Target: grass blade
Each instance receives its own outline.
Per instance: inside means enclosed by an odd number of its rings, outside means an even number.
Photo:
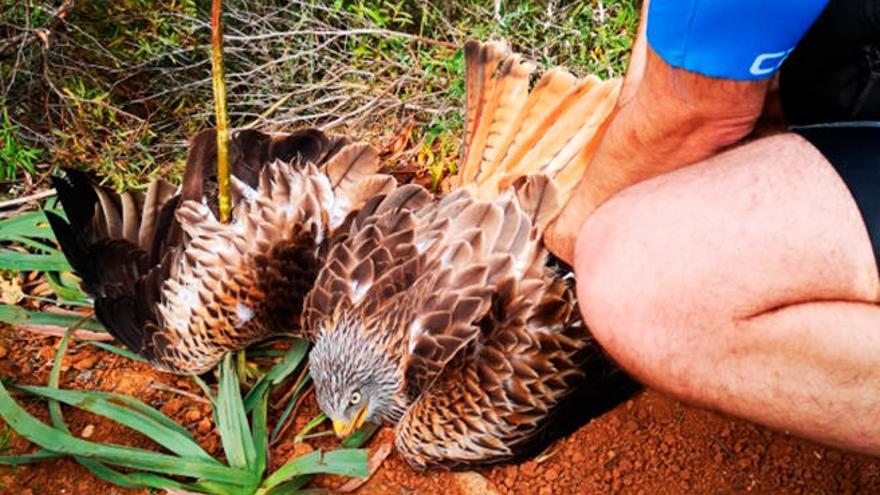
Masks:
[[[129,488],[138,488],[149,487],[161,489],[172,488],[185,488],[185,485],[164,477],[143,473],[134,473],[128,474],[117,471],[96,460],[77,456],[76,460],[96,476],[110,483]],[[54,392],[60,392],[59,387],[61,363],[68,347],[71,335],[88,317],[84,317],[66,331],[60,342],[53,361],[53,366],[50,372],[48,390]],[[52,423],[55,428],[66,433],[70,432],[64,421],[58,398],[49,398],[49,410]],[[189,436],[184,430],[183,434]]]
[[[6,323],[12,325],[50,325],[62,327],[69,327],[75,324],[82,319],[82,315],[31,311],[25,309],[17,306],[5,304],[0,304],[0,322]],[[78,327],[82,329],[98,332],[106,332],[106,330],[100,323],[93,319],[88,319]]]
[[[107,418],[141,433],[167,449],[181,456],[194,458],[221,465],[218,461],[205,452],[187,433],[183,434],[177,429],[168,428],[166,424],[160,422],[133,409],[115,404],[95,394],[88,392],[56,389],[47,387],[31,386],[16,386],[16,388],[23,391],[82,409]]]
[[[126,349],[106,342],[94,341],[86,341],[87,344],[94,346],[115,354],[119,355],[136,362],[147,363],[148,361],[142,357]]]
[[[9,240],[13,237],[17,236],[48,240],[54,240],[54,234],[43,211],[30,211],[32,212],[21,213],[6,219],[0,220],[0,240]],[[47,210],[57,214],[63,218],[66,218],[63,210],[59,209]]]
[[[69,271],[72,269],[64,256],[61,252],[56,252],[49,254],[40,254],[24,253],[8,249],[0,249],[0,269],[23,271]]]
[[[62,337],[60,341],[53,360],[53,365],[50,371],[48,386],[53,389],[58,389],[60,380],[60,370],[63,357],[66,354],[71,336],[74,330],[86,320],[86,316],[73,325],[69,327]],[[49,412],[52,423],[55,428],[68,432],[69,430],[64,422],[60,405],[56,400],[49,401]]]
[[[252,485],[258,482],[251,472],[202,461],[132,448],[113,445],[106,445],[81,439],[52,428],[33,417],[15,403],[0,381],[0,416],[19,434],[33,443],[58,453],[90,458],[119,466],[159,473],[209,479],[219,482],[242,486]]]
[[[274,442],[283,429],[288,417],[292,412],[303,389],[311,382],[311,376],[306,376],[297,386],[290,398],[281,416],[277,422],[270,438],[270,442]]]
[[[296,458],[286,463],[266,479],[263,484],[263,489],[267,490],[298,476],[312,474],[334,474],[348,476],[363,477],[369,475],[369,471],[367,467],[367,449],[341,449],[324,453],[317,451]]]
[[[68,303],[90,303],[89,296],[80,290],[78,280],[69,272],[46,272],[46,279],[47,282],[61,302]]]
[[[0,456],[0,465],[21,465],[44,460],[54,459],[62,456],[61,454],[45,450],[42,450],[29,454],[6,456]]]
[[[380,427],[381,425],[377,423],[365,423],[363,426],[340,442],[341,447],[352,448],[360,447],[370,439]]]
[[[361,446],[367,442],[375,433],[379,429],[381,425],[376,423],[367,423],[339,443],[343,448],[356,448]],[[314,475],[300,475],[287,482],[285,482],[275,487],[266,494],[273,495],[292,494],[299,493],[299,489],[308,484],[312,479]],[[369,466],[367,463],[367,471],[369,471]]]
[[[210,387],[202,378],[197,375],[191,375],[191,377],[195,383],[199,386],[205,395],[207,399],[211,402],[214,407],[216,407],[216,399],[214,396]]]
[[[133,480],[98,461],[82,457],[74,457],[78,462],[96,476],[109,482],[128,488],[138,488],[142,486]],[[61,365],[63,358],[67,351],[72,333],[89,317],[85,316],[66,330],[60,341],[53,360],[53,365],[49,377],[48,385],[50,390],[57,391],[59,388]],[[59,400],[49,399],[48,406],[51,422],[55,428],[66,433],[71,433],[64,420]]]
[[[272,367],[269,372],[265,375],[253,386],[244,399],[245,410],[250,411],[256,403],[259,396],[269,387],[278,385],[297,369],[305,357],[309,347],[309,343],[304,340],[298,339],[293,342],[291,347],[284,353],[282,360]]]
[[[97,391],[90,391],[90,394],[120,403],[160,423],[167,428],[174,429],[185,435],[190,435],[186,429],[169,418],[159,411],[144,403],[136,398],[111,392]]]
[[[216,423],[221,435],[222,444],[230,466],[238,468],[245,468],[253,464],[256,460],[256,452],[243,404],[238,379],[234,369],[231,355],[227,354],[222,364],[220,375],[218,394],[214,410]]]
[[[311,481],[312,477],[310,476],[300,476],[292,479],[292,480],[278,484],[272,488],[265,491],[262,490],[258,492],[258,495],[283,495],[299,495],[302,490],[300,490]]]
[[[258,477],[262,477],[267,465],[268,437],[267,415],[268,409],[268,401],[269,391],[265,390],[260,396],[255,407],[252,412],[251,417],[252,423],[253,441],[256,451],[256,461],[253,466],[252,470]]]
[[[318,414],[307,423],[295,437],[294,442],[296,443],[300,443],[305,435],[306,435],[312,430],[327,420],[327,416],[323,412],[319,412]]]

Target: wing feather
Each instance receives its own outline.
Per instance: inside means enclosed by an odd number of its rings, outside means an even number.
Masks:
[[[216,221],[213,198],[216,193],[216,177],[212,170],[216,149],[214,131],[206,131],[194,136],[180,193],[164,181],[153,181],[145,193],[119,193],[97,186],[84,175],[70,170],[55,182],[69,221],[49,215],[53,227],[71,264],[83,279],[84,287],[95,297],[98,317],[118,339],[159,367],[181,373],[198,373],[210,367],[226,352],[278,330],[295,330],[302,301],[318,269],[319,246],[328,233],[328,207],[344,219],[369,196],[386,191],[393,185],[393,179],[375,174],[377,153],[359,144],[360,156],[345,174],[339,174],[336,190],[330,184],[324,170],[314,165],[345,151],[346,139],[329,139],[317,130],[305,130],[274,138],[256,131],[243,131],[234,135],[231,143],[234,195],[233,224],[223,225]],[[296,166],[279,161],[266,165],[278,158],[296,161]]]

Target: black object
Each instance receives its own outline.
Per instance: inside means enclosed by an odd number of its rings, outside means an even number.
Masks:
[[[832,0],[783,65],[780,72],[780,97],[786,118],[792,125],[806,125],[820,123],[852,121],[880,121],[880,0]]]
[[[849,123],[827,124],[797,127],[791,129],[812,143],[834,167],[849,189],[861,213],[869,235],[877,263],[880,268],[880,122],[853,122]]]

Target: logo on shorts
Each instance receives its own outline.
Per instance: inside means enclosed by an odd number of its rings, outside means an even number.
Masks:
[[[769,75],[777,71],[789,54],[792,52],[793,48],[785,51],[765,53],[758,55],[753,62],[749,70],[752,75],[759,76]]]

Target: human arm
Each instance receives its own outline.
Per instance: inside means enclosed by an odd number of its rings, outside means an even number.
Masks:
[[[760,115],[768,85],[767,81],[737,81],[712,78],[670,66],[646,45],[644,74],[626,102],[626,80],[621,102],[593,158],[569,203],[544,236],[548,248],[563,260],[570,261],[577,236],[584,221],[600,204],[621,190],[633,184],[707,158],[749,134]]]
[[[545,243],[552,252],[564,260],[571,261],[574,244],[584,222],[599,205],[621,190],[636,183],[705,159],[734,144],[750,133],[761,114],[773,70],[765,72],[763,66],[752,64],[751,69],[758,68],[763,76],[741,80],[729,77],[712,77],[671,65],[653,49],[645,28],[648,6],[644,5],[641,26],[616,112],[595,154],[571,200],[545,234]],[[716,59],[724,59],[726,47],[716,46],[713,54]],[[798,40],[794,38],[776,41],[785,46]],[[697,53],[697,48],[691,45],[690,50]]]

